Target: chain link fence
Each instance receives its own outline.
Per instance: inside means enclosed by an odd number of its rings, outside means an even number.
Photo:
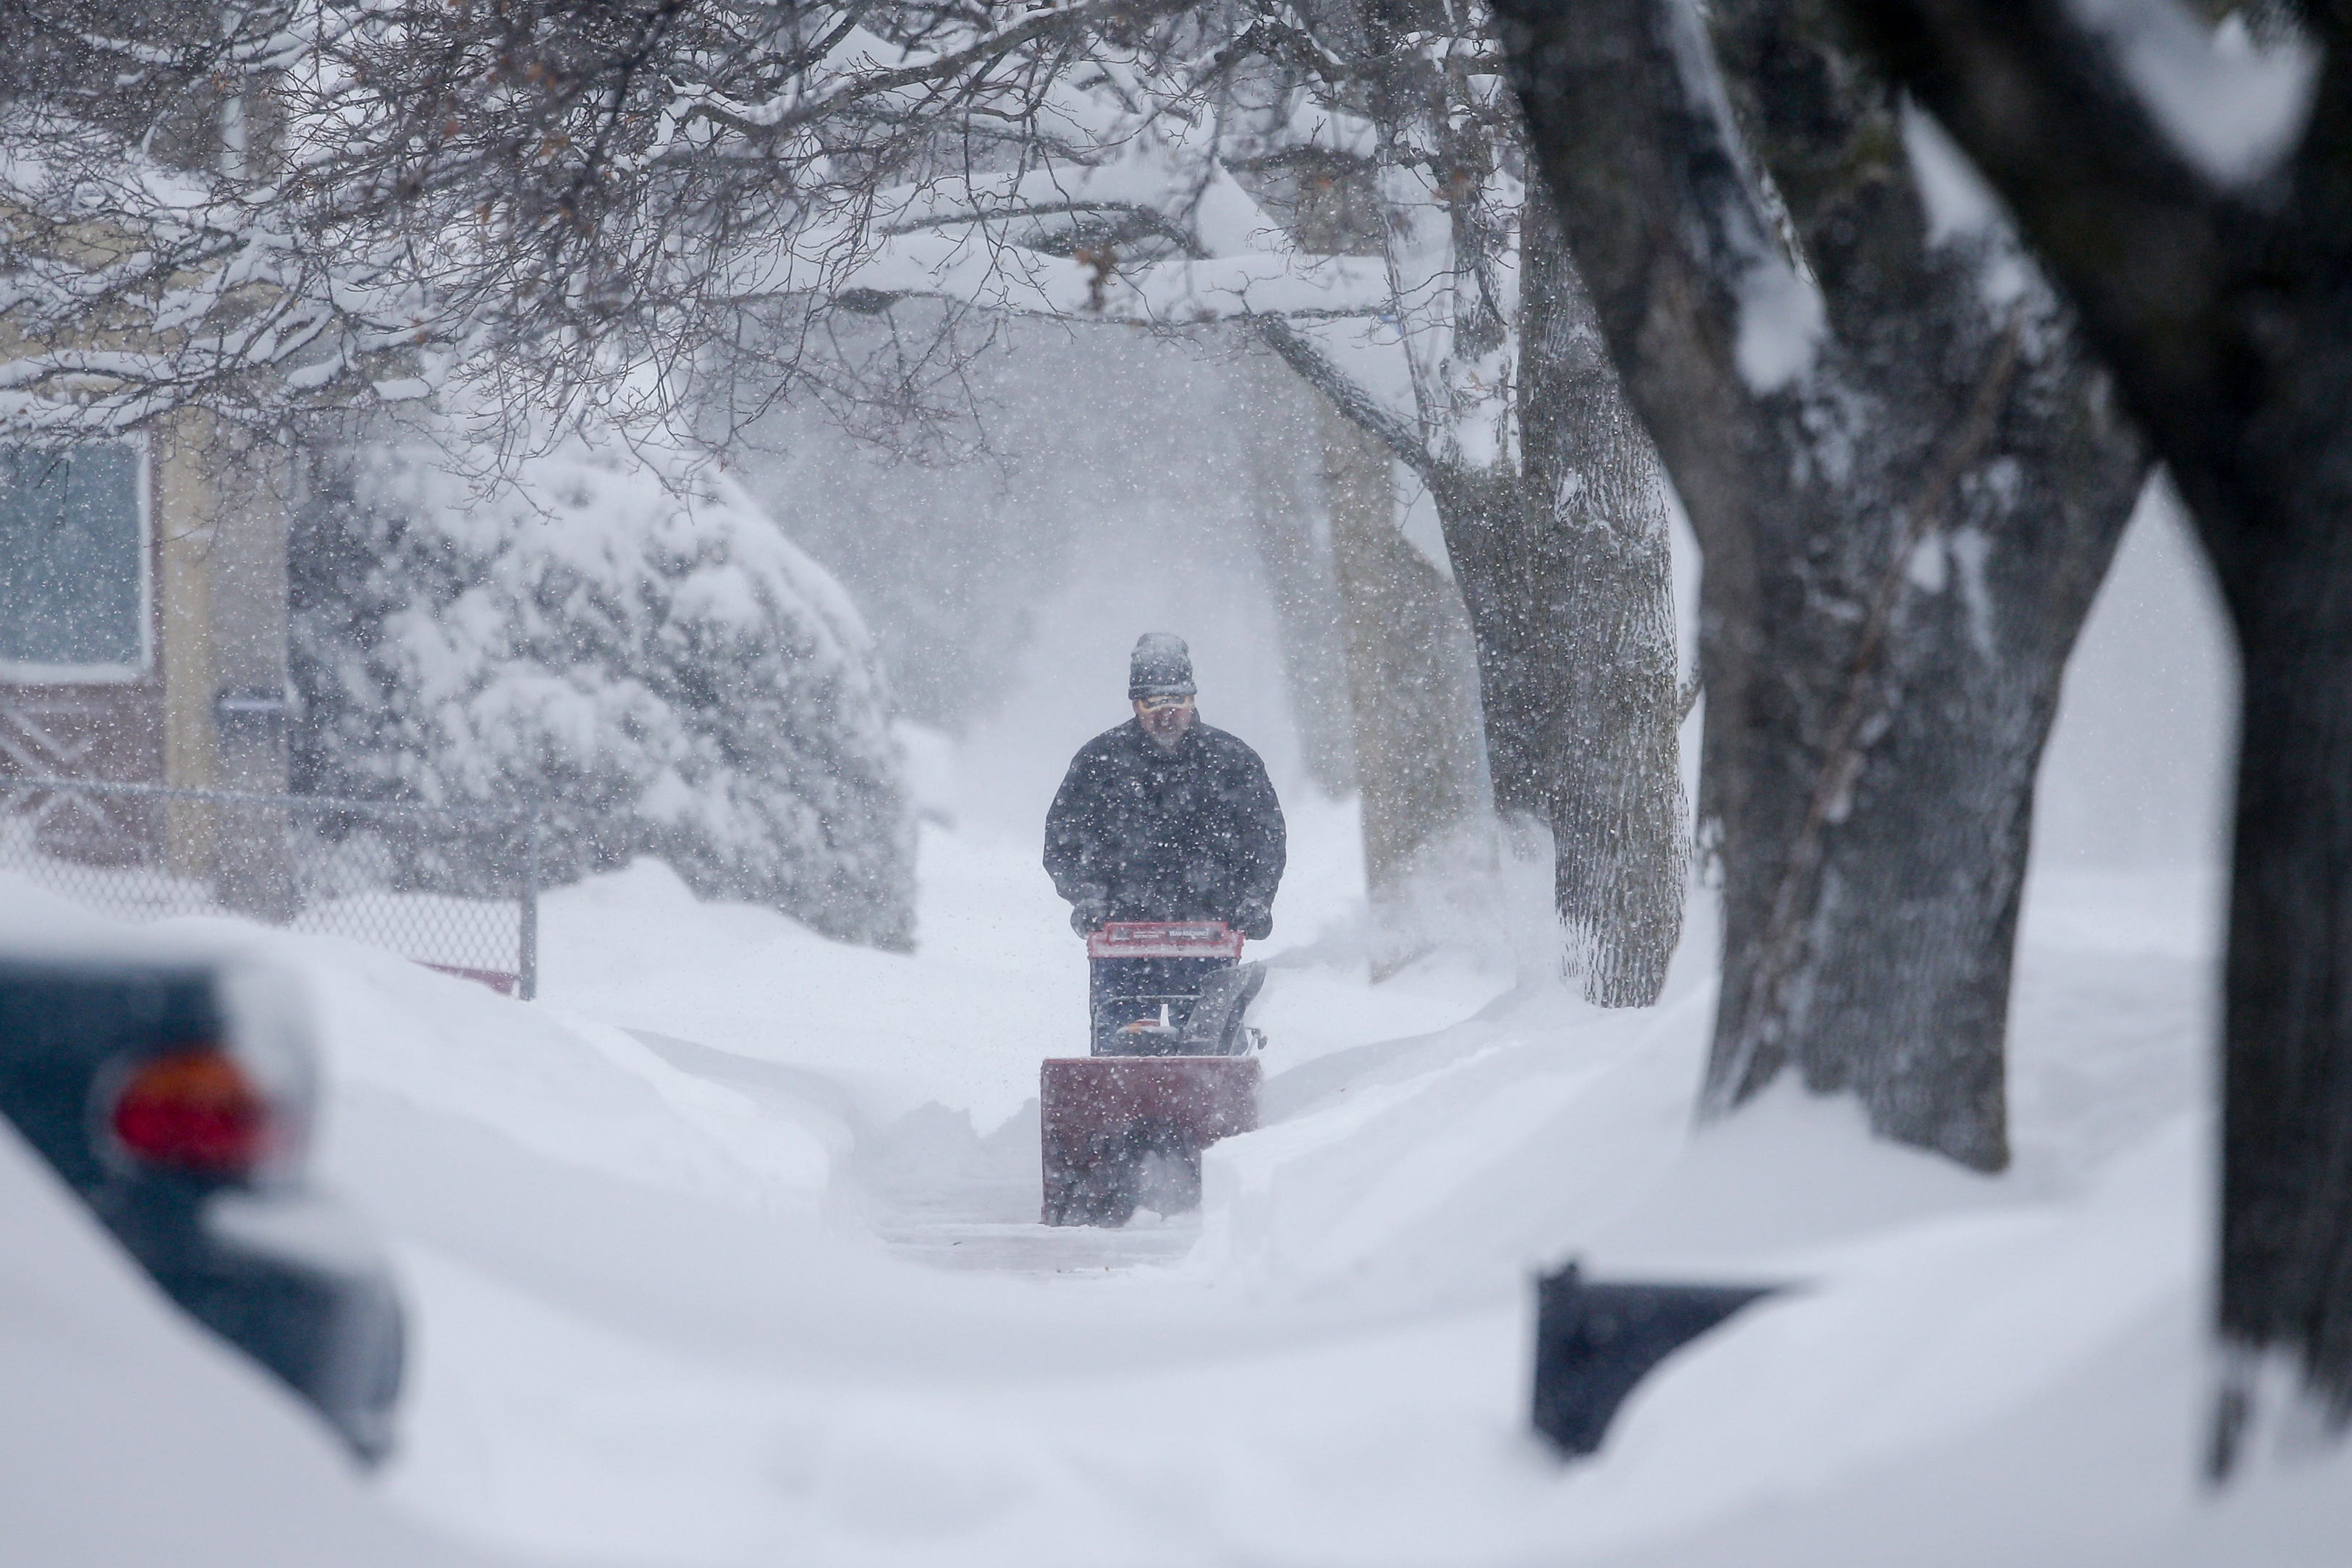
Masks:
[[[350,937],[527,999],[536,992],[540,822],[532,810],[457,808],[0,775],[0,869],[103,913],[136,920],[199,914],[237,914],[293,929]]]

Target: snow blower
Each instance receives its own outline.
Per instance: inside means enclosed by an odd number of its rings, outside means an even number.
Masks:
[[[1244,936],[1223,922],[1112,922],[1088,936],[1090,979],[1090,1053],[1087,1057],[1047,1059],[1041,1071],[1043,1220],[1047,1225],[1123,1225],[1140,1205],[1166,1214],[1198,1206],[1202,1153],[1210,1142],[1256,1127],[1262,1035],[1244,1023],[1244,1014],[1265,979],[1261,966],[1238,962]]]

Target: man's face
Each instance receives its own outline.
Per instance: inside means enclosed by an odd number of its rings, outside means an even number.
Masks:
[[[1134,700],[1134,706],[1143,727],[1155,740],[1171,747],[1181,739],[1194,717],[1194,698],[1190,695],[1155,695]]]

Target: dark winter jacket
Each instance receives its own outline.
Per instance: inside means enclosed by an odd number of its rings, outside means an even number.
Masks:
[[[1097,737],[1077,752],[1048,813],[1044,863],[1061,895],[1074,904],[1074,926],[1088,930],[1104,920],[1223,919],[1258,937],[1270,932],[1270,909],[1286,862],[1286,827],[1279,805],[1260,758],[1241,739],[1195,720],[1175,748],[1162,747],[1133,719]]]

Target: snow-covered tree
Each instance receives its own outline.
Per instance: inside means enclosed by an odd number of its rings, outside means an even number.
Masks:
[[[720,474],[667,474],[620,441],[572,434],[488,481],[460,476],[433,445],[369,444],[332,456],[294,549],[292,664],[305,707],[296,776],[307,791],[474,807],[534,806],[542,814],[541,875],[564,882],[645,853],[665,859],[698,893],[770,904],[833,936],[891,948],[912,945],[913,841],[886,689],[863,624],[840,588]],[[404,881],[456,891],[513,884],[517,840],[503,829],[461,847],[392,844]]]
[[[603,403],[632,423],[673,410],[685,371],[715,348],[756,338],[800,391],[911,398],[941,371],[925,348],[840,357],[823,320],[833,282],[873,238],[872,195],[939,151],[943,127],[1018,127],[1056,61],[1052,44],[1135,11],[1106,1],[1003,17],[961,0],[866,0],[802,7],[730,0],[493,0],[477,5],[293,0],[159,8],[138,0],[0,0],[0,120],[9,154],[0,164],[1,317],[11,353],[0,382],[0,415],[16,426],[110,431],[137,427],[192,402],[225,418],[272,424],[306,411],[404,402],[460,385],[502,389],[516,407]]]
[[[2352,735],[2352,19],[2339,4],[2252,5],[2252,26],[2223,43],[2175,7],[1957,6],[1888,1],[1844,5],[1860,37],[1966,146],[2064,288],[2190,507],[2238,638],[2243,683],[2225,994],[2220,1328],[2233,1362],[2219,1410],[2211,1462],[2224,1473],[2244,1454],[2266,1361],[2279,1358],[2335,1434],[2352,1429],[2352,1015],[2343,1000],[2352,990],[2352,800],[2345,789]]]
[[[1725,1112],[1793,1065],[1813,1090],[1855,1092],[1879,1132],[1989,1170],[2007,1164],[2004,1033],[2036,764],[2053,714],[2064,661],[2144,478],[2147,458],[2075,327],[1949,149],[1851,48],[1811,0],[1598,0],[1566,16],[1530,0],[1508,0],[1539,151],[1633,398],[1657,439],[1705,552],[1700,655],[1708,699],[1701,818],[1718,831],[1725,898],[1725,971],[1705,1103]]]
[[[423,393],[415,350],[434,338],[435,312],[408,255],[347,225],[331,225],[288,167],[289,87],[320,39],[325,11],[294,3],[160,6],[131,0],[0,0],[0,420],[15,431],[89,435],[146,428],[186,407],[276,436],[299,412],[410,400]]]

